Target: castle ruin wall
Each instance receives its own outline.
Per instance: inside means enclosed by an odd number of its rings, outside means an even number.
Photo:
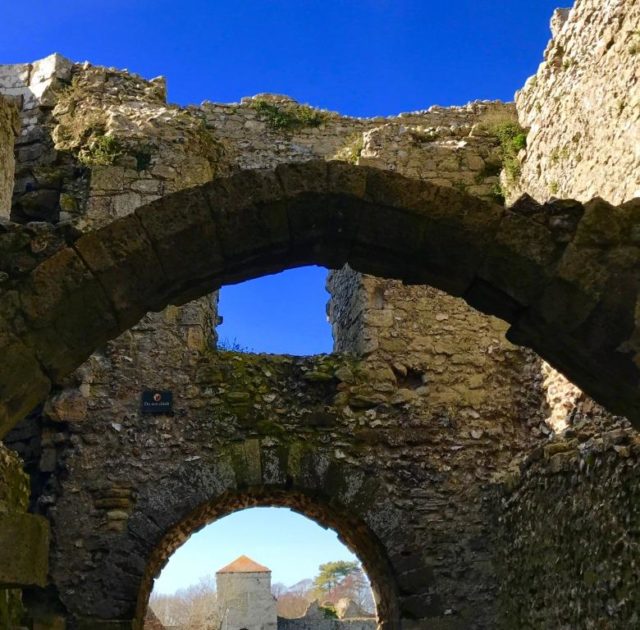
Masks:
[[[385,480],[385,490],[369,517],[373,528],[401,522],[403,537],[383,536],[404,593],[401,604],[408,629],[427,622],[446,628],[494,628],[500,607],[522,623],[552,624],[562,618],[586,628],[610,616],[614,623],[634,624],[634,607],[622,603],[624,571],[616,562],[597,569],[576,567],[577,550],[565,527],[558,527],[545,550],[562,558],[563,570],[553,580],[533,561],[544,535],[541,523],[530,524],[536,508],[558,520],[565,517],[555,511],[576,487],[581,498],[566,509],[581,526],[580,545],[603,536],[602,520],[586,517],[604,498],[594,485],[605,481],[616,496],[605,518],[624,520],[636,459],[633,433],[601,439],[582,429],[513,462],[514,454],[529,452],[550,433],[539,359],[504,340],[505,324],[473,311],[461,301],[433,289],[363,276],[347,269],[330,274],[330,310],[337,350],[359,357],[301,360],[214,354],[215,297],[148,315],[136,326],[92,356],[76,373],[58,385],[43,409],[17,429],[9,441],[26,459],[34,480],[33,510],[46,515],[52,523],[51,575],[68,618],[108,624],[131,615],[131,596],[142,578],[146,589],[167,555],[216,510],[192,518],[171,500],[178,494],[194,509],[211,488],[245,490],[250,480],[266,486],[277,461],[295,478],[311,486],[341,465],[338,484],[346,496],[367,476]],[[36,63],[0,67],[0,91],[18,102],[22,127],[16,143],[16,173],[12,217],[22,223],[39,220],[87,232],[166,194],[236,170],[322,157],[378,166],[485,197],[495,197],[501,156],[498,139],[486,130],[486,119],[513,118],[513,106],[479,101],[459,108],[438,108],[389,118],[357,119],[314,110],[318,124],[301,124],[299,104],[285,96],[261,95],[232,104],[181,108],[167,104],[163,79],[146,80],[121,71],[70,62],[56,55]],[[637,192],[637,74],[633,74],[638,8],[610,0],[600,17],[592,0],[578,0],[573,10],[554,19],[558,31],[536,80],[529,82],[516,101],[522,123],[530,128],[519,187],[542,201],[552,195],[627,199]],[[177,402],[179,423],[140,415],[137,395],[144,387],[162,387],[170,380]],[[152,562],[141,538],[158,539],[157,526],[149,517],[164,501],[178,524]],[[574,579],[584,581],[563,618],[551,596]],[[564,392],[562,382],[556,387],[558,415],[572,414],[580,392]],[[496,529],[495,477],[503,479],[505,513]],[[612,421],[585,401],[580,417],[597,425]],[[637,557],[633,546],[622,544],[621,555],[630,567]],[[503,584],[496,575],[497,557],[508,572]],[[290,122],[284,127],[270,116],[276,108]],[[499,536],[508,555],[497,556],[494,536]],[[587,607],[582,603],[597,582],[597,597]],[[609,530],[611,537],[633,530],[633,525]],[[295,499],[313,515],[313,504],[299,497]],[[616,545],[605,531],[602,550]],[[613,85],[615,105],[604,97]],[[521,565],[523,580],[510,580]],[[252,504],[245,497],[234,508]]]
[[[637,564],[639,436],[625,421],[606,412],[550,367],[542,367],[552,424],[567,429],[517,462],[504,477],[500,499],[504,507],[498,529],[501,573],[500,604],[502,627],[597,628],[631,628],[640,624],[640,604],[636,572],[629,568]],[[520,154],[521,172],[518,183],[509,191],[512,199],[524,191],[541,202],[556,196],[586,200],[598,195],[615,204],[640,196],[640,4],[623,0],[577,0],[571,10],[558,10],[552,18],[552,35],[539,69],[516,96],[519,120],[528,130],[526,150]]]
[[[15,166],[14,149],[14,144],[15,136],[18,132],[17,128],[18,124],[17,112],[14,105],[5,98],[0,97],[0,218],[9,218],[13,188]]]
[[[640,5],[636,2],[625,0],[576,0],[572,10],[556,12],[553,22],[554,33],[544,53],[544,59],[537,71],[515,96],[520,123],[528,130],[526,150],[523,155],[519,185],[512,193],[513,198],[520,192],[526,192],[542,203],[551,197],[572,198],[583,201],[599,196],[616,205],[640,195]]]

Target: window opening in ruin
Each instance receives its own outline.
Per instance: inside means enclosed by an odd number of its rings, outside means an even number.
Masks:
[[[218,312],[223,321],[217,328],[219,349],[246,352],[308,355],[332,352],[333,344],[330,325],[327,320],[326,307],[329,296],[325,288],[327,269],[315,266],[308,266],[270,275],[235,285],[224,286],[220,291]]]
[[[186,627],[204,630],[219,628],[261,627],[258,621],[270,630],[280,626],[295,630],[298,622],[284,621],[277,622],[277,618],[299,620],[300,628],[309,628],[309,623],[327,618],[344,620],[346,630],[355,619],[362,620],[358,628],[374,630],[377,626],[376,608],[369,580],[358,558],[339,539],[337,533],[294,511],[281,507],[258,507],[237,511],[206,526],[194,534],[175,551],[156,580],[150,599],[145,628],[153,628],[151,620],[155,617],[166,627]],[[278,626],[268,625],[270,618]]]

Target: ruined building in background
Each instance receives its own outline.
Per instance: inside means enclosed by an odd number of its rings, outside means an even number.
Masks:
[[[597,361],[582,347],[561,344],[574,333],[595,346],[611,336],[622,353],[637,349],[632,313],[637,283],[639,161],[637,56],[640,6],[619,0],[577,0],[572,11],[556,13],[544,63],[511,104],[485,101],[385,118],[355,119],[301,105],[284,96],[260,95],[236,104],[180,108],[166,103],[164,82],[52,56],[31,64],[0,66],[0,172],[15,168],[15,178],[0,179],[0,292],[1,346],[12,366],[1,366],[0,455],[0,625],[30,618],[35,629],[138,630],[154,579],[170,555],[196,528],[236,509],[256,505],[287,505],[336,530],[361,559],[374,587],[379,627],[406,630],[541,627],[635,627],[640,610],[636,543],[640,440],[624,418],[610,415],[531,352],[504,339],[510,321],[522,312],[517,299],[530,299],[558,325],[543,329],[535,317],[510,330],[511,338],[540,348],[613,408],[633,409],[633,394],[624,384],[614,391],[585,375]],[[317,235],[327,261],[335,354],[312,357],[243,354],[216,350],[216,293],[204,297],[196,275],[221,262],[202,250],[202,270],[193,262],[194,225],[214,242],[229,243],[225,281],[245,277],[248,263],[263,274],[278,267],[267,257],[287,230]],[[468,219],[481,242],[495,216],[504,220],[480,276],[464,276],[477,250],[459,247]],[[437,228],[441,232],[427,253],[443,263],[429,267],[437,291],[419,273],[420,251],[411,266],[392,248],[401,241],[408,251]],[[163,390],[172,383],[174,416],[141,414],[140,391]],[[82,341],[66,343],[91,320],[99,347],[77,370]],[[175,306],[146,292],[158,274],[183,290]],[[434,201],[428,229],[412,230],[415,199],[429,193]],[[550,267],[560,275],[552,291],[536,298],[534,288]],[[334,263],[348,259],[363,262],[363,268],[406,280],[380,279]],[[331,201],[342,228],[322,223],[323,211]],[[139,319],[134,293],[158,310]],[[236,220],[232,210],[240,192],[251,210]],[[347,244],[350,217],[369,217]],[[307,252],[302,248],[280,254],[290,265]],[[50,317],[56,334],[29,324]],[[212,229],[209,210],[215,203],[222,228]],[[530,193],[507,212],[501,203]],[[41,307],[69,294],[59,310]],[[632,368],[616,362],[622,384]],[[486,280],[492,273],[508,279],[498,287]],[[31,348],[41,349],[39,366],[28,357]],[[126,293],[137,274],[146,280]],[[617,325],[631,335],[616,341]],[[17,414],[28,417],[9,431]],[[321,184],[335,191],[320,197]]]
[[[276,600],[271,591],[271,570],[259,564],[246,556],[241,556],[216,572],[217,612],[221,630],[233,630],[241,628],[248,630],[277,630],[278,625],[277,621]]]
[[[327,611],[316,602],[310,604],[303,617],[295,619],[278,618],[276,611],[276,599],[271,592],[271,570],[245,556],[241,556],[234,561],[216,572],[217,598],[217,616],[221,630],[373,630],[377,627],[376,620],[359,609],[355,603],[347,599],[341,600],[336,607],[337,616],[329,618]]]

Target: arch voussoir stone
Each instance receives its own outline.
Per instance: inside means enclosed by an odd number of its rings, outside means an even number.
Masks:
[[[35,353],[46,374],[55,381],[75,368],[94,350],[150,310],[159,310],[169,303],[180,304],[230,283],[304,264],[319,264],[337,268],[347,261],[354,269],[411,283],[427,283],[466,299],[473,306],[511,322],[510,339],[531,347],[604,405],[640,423],[640,310],[638,306],[640,209],[637,201],[615,208],[598,199],[584,206],[568,199],[541,205],[526,198],[509,210],[458,191],[373,168],[318,161],[282,165],[271,171],[246,171],[164,197],[52,254],[15,285],[22,314],[8,316],[4,303],[1,311],[17,338]],[[17,398],[33,399],[26,389],[10,393],[16,386],[8,375],[0,386],[12,403],[4,406],[5,424],[17,421],[25,406]]]
[[[161,296],[162,308],[169,298],[179,297],[181,293],[191,290],[195,286],[200,287],[202,280],[209,281],[213,275],[222,271],[224,262],[219,242],[218,229],[213,219],[205,196],[201,188],[195,188],[156,201],[135,211],[135,215],[143,227],[147,235],[162,268],[165,286]],[[211,287],[201,293],[211,292]]]
[[[640,357],[637,331],[640,327],[640,238],[637,233],[640,222],[640,202],[634,201],[617,208],[600,199],[595,199],[584,205],[584,214],[576,225],[575,236],[567,245],[543,291],[513,326],[509,334],[513,341],[529,345],[594,397],[604,403],[611,411],[625,415],[636,422],[640,415],[638,392],[640,385]],[[603,372],[606,365],[606,378]]]
[[[154,248],[138,218],[135,216],[119,219],[110,224],[100,233],[89,233],[74,244],[74,248],[101,284],[115,308],[120,329],[124,331],[134,324],[149,310],[148,306],[162,298],[167,286],[167,280]]]
[[[12,427],[14,418],[24,416],[47,396],[52,383],[42,370],[39,362],[31,349],[24,345],[16,336],[9,332],[7,323],[0,318],[0,374],[0,436]]]
[[[219,246],[224,261],[220,276],[215,280],[217,284],[233,281],[234,277],[244,269],[255,269],[258,274],[262,266],[269,268],[274,264],[283,264],[290,249],[289,229],[285,205],[281,203],[283,196],[282,187],[278,179],[272,171],[239,172],[226,181],[215,182],[205,187],[204,192],[212,213],[212,219],[216,227]]]
[[[27,279],[20,297],[20,308],[24,317],[25,331],[22,337],[26,345],[32,348],[40,363],[51,379],[55,381],[72,371],[99,346],[120,333],[114,308],[101,284],[74,249],[67,247],[39,265]]]
[[[452,188],[445,188],[421,180],[404,180],[392,172],[372,170],[368,176],[366,196],[373,206],[373,221],[363,223],[354,255],[366,260],[368,252],[386,245],[388,256],[387,266],[399,268],[395,275],[408,283],[433,284],[453,295],[462,296],[472,283],[484,259],[488,245],[492,242],[504,213],[504,207],[468,196]]]
[[[605,301],[609,303],[609,313],[619,304],[627,315],[634,313],[619,302],[629,296],[623,285],[629,285],[629,280],[640,277],[640,238],[635,238],[628,230],[628,218],[623,210],[614,207],[600,199],[595,199],[584,205],[584,216],[577,226],[575,237],[567,246],[556,268],[554,277],[536,303],[536,310],[543,320],[555,326],[558,331],[567,332],[576,331],[588,321],[596,309]],[[601,343],[614,347],[623,340],[607,335],[601,339]],[[632,281],[628,289],[634,289]]]
[[[298,164],[284,164],[277,167],[276,172],[288,199],[286,207],[291,243],[289,254],[294,264],[320,263],[330,268],[338,268],[344,265],[349,257],[364,214],[363,198],[369,169],[363,168],[357,177],[347,175],[343,165],[321,161]]]
[[[113,573],[101,584],[87,581],[73,593],[68,605],[82,615],[90,611],[80,608],[80,603],[91,599],[94,619],[130,619],[134,628],[139,628],[143,619],[154,578],[170,556],[193,531],[236,510],[254,506],[287,506],[325,526],[335,528],[344,542],[357,552],[374,584],[382,629],[399,627],[400,605],[395,582],[397,570],[387,556],[386,537],[401,542],[400,548],[418,549],[418,544],[410,545],[408,535],[388,498],[380,479],[366,475],[358,468],[336,458],[333,448],[313,449],[305,442],[293,441],[284,448],[275,448],[258,439],[249,438],[214,456],[180,464],[172,475],[164,477],[151,493],[140,495],[125,531],[112,537],[108,560]],[[120,575],[127,578],[120,583],[118,594],[109,589],[109,581],[120,580]],[[409,587],[403,597],[412,598],[420,585],[415,583],[415,589]],[[352,479],[356,481],[350,492],[336,493],[337,487],[348,488]],[[97,594],[92,599],[82,595],[82,590]],[[402,556],[397,556],[405,572],[406,564]],[[412,565],[414,571],[421,567]]]
[[[501,221],[493,243],[489,249],[479,275],[484,280],[499,287],[515,301],[524,306],[531,304],[540,294],[553,275],[557,264],[568,243],[557,240],[547,224],[548,217],[537,218],[521,213],[517,206],[506,211]],[[539,206],[542,215],[545,210],[531,199],[532,204]]]

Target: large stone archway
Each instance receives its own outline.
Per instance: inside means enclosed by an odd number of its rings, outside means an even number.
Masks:
[[[97,231],[76,239],[37,266],[27,278],[5,293],[2,306],[2,353],[7,359],[0,374],[0,419],[3,433],[48,393],[50,384],[77,367],[96,348],[135,323],[145,312],[198,297],[221,285],[308,263],[337,267],[347,262],[359,271],[437,287],[511,323],[510,339],[531,347],[609,409],[640,420],[637,316],[640,250],[636,234],[640,220],[640,205],[636,199],[616,208],[598,199],[584,205],[570,201],[540,205],[527,199],[510,210],[444,187],[375,169],[322,161],[279,166],[273,171],[247,171],[162,198]]]

